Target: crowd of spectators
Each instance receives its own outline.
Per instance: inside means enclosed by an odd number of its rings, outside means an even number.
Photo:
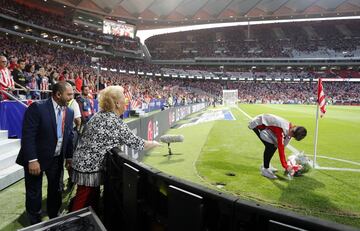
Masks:
[[[32,24],[73,35],[84,38],[93,40],[93,42],[99,45],[105,46],[109,46],[116,51],[125,51],[123,50],[138,51],[140,48],[140,43],[138,38],[132,38],[123,36],[119,37],[118,36],[106,35],[97,29],[90,27],[86,27],[72,21],[72,15],[58,15],[32,8],[18,3],[14,1],[0,0],[0,13],[7,15],[26,22]]]
[[[309,23],[309,22],[260,25],[251,26],[248,31],[248,26],[241,26],[222,28],[216,28],[174,33],[154,36],[145,41],[153,59],[191,59],[197,57],[217,57],[250,58],[277,58],[281,57],[288,58],[296,57],[300,58],[309,57],[350,57],[359,56],[360,52],[358,47],[360,43],[357,30],[359,23],[356,19],[346,21],[325,22]]]
[[[48,97],[47,91],[51,89],[53,84],[59,81],[68,81],[74,83],[79,94],[82,85],[88,86],[92,94],[97,94],[97,80],[99,80],[99,90],[111,85],[122,85],[125,89],[126,94],[134,107],[148,102],[152,99],[167,99],[172,96],[174,105],[177,104],[200,102],[208,100],[207,94],[193,92],[179,85],[182,83],[176,80],[156,78],[148,78],[116,72],[99,70],[91,68],[90,57],[85,53],[81,51],[35,43],[18,39],[6,37],[1,37],[0,52],[8,57],[9,63],[8,67],[12,73],[22,72],[26,79],[21,85],[31,91],[26,94],[26,98],[37,99]],[[127,66],[126,61],[121,62],[124,68],[128,69],[135,68],[137,64],[135,62]],[[116,60],[104,59],[106,61],[101,65],[117,65]],[[21,69],[20,65],[23,61],[25,64]],[[139,64],[139,66],[147,66]],[[39,90],[43,90],[41,94]]]

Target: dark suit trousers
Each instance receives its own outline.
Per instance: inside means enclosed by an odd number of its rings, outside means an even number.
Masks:
[[[47,170],[40,172],[42,173],[38,176],[30,175],[28,171],[28,166],[26,166],[25,171],[25,177],[26,199],[26,210],[31,224],[35,224],[41,222],[41,215],[42,193],[42,181],[44,171],[47,179],[48,184],[47,191],[47,212],[50,219],[58,216],[58,214],[62,201],[60,185],[60,175],[63,165],[63,159],[60,157],[55,157],[52,163]]]

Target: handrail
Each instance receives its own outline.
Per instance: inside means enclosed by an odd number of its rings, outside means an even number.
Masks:
[[[19,103],[25,107],[28,108],[28,105],[22,102],[18,99],[12,94],[4,90],[0,90],[1,93],[5,94],[5,95]]]

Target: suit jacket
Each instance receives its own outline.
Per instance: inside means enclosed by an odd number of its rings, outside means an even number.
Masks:
[[[22,132],[21,148],[17,158],[16,163],[23,166],[27,166],[29,160],[36,159],[39,161],[41,170],[46,170],[51,164],[53,160],[57,142],[56,118],[51,98],[41,101],[32,103],[26,111],[24,116]],[[64,130],[62,147],[60,157],[63,158],[72,158],[73,150],[73,129],[74,112],[70,109],[66,107]]]

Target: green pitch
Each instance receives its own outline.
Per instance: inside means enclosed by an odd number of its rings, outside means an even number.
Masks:
[[[312,160],[313,152],[316,106],[298,105],[240,105],[230,110],[237,120],[229,121],[214,121],[188,127],[170,130],[169,134],[182,134],[185,138],[184,143],[172,144],[172,150],[176,155],[169,157],[163,157],[167,152],[167,146],[161,147],[153,150],[145,157],[144,162],[170,174],[198,183],[239,196],[241,198],[267,204],[305,214],[318,217],[353,226],[360,227],[360,133],[360,107],[340,106],[328,106],[326,116],[319,121],[318,155],[317,162],[320,167],[338,168],[340,170],[323,170],[313,169],[306,175],[289,180],[284,176],[277,152],[274,156],[271,163],[280,170],[276,175],[280,178],[276,180],[270,180],[260,175],[259,167],[262,163],[263,144],[259,141],[255,133],[247,128],[248,118],[263,113],[272,113],[283,117],[297,125],[305,126],[308,130],[308,136],[302,141],[298,142],[294,140],[290,143],[296,150],[304,151]],[[291,154],[290,150],[286,149],[287,157]],[[236,176],[228,176],[227,173],[234,173]]]

